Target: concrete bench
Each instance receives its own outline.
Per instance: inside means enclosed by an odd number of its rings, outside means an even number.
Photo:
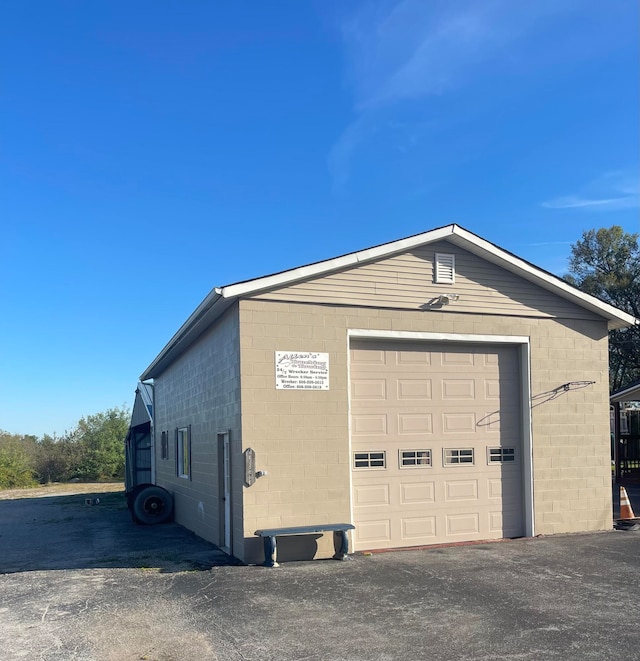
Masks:
[[[278,567],[276,545],[278,536],[297,535],[330,532],[334,532],[334,544],[336,552],[333,558],[339,560],[344,560],[348,559],[348,538],[347,531],[355,529],[354,525],[346,523],[340,523],[338,524],[310,525],[268,529],[260,530],[255,531],[255,535],[263,538],[265,560],[263,564],[267,567]]]

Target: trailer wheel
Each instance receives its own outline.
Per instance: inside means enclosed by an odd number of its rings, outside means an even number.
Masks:
[[[173,500],[171,494],[163,488],[151,485],[143,488],[135,496],[133,504],[133,512],[137,520],[145,524],[149,525],[167,522],[171,518],[173,511]]]

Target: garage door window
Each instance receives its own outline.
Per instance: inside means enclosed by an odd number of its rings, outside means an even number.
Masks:
[[[354,452],[354,469],[382,469],[386,468],[386,451],[373,451],[371,452]]]
[[[422,449],[420,450],[399,450],[399,467],[402,468],[431,467],[432,463],[431,449]]]
[[[504,448],[500,447],[498,448],[488,448],[488,463],[506,463],[515,461],[515,448]]]
[[[443,453],[444,463],[445,466],[452,465],[459,465],[463,464],[474,465],[474,450],[471,448],[466,448],[464,449],[444,449]]]

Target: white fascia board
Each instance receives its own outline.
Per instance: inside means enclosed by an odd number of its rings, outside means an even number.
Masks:
[[[139,382],[138,385],[138,390],[141,398],[147,409],[152,408],[153,404],[152,386],[150,384]]]
[[[458,226],[454,226],[453,235],[461,240],[452,239],[455,244],[497,264],[546,289],[572,300],[577,304],[601,315],[608,319],[610,329],[621,328],[638,324],[640,321],[633,316],[615,307],[579,290],[560,279],[499,248],[498,247]]]
[[[389,256],[421,245],[449,237],[455,232],[456,225],[450,225],[417,235],[327,260],[304,266],[261,278],[222,287],[219,291],[226,298],[252,294],[268,288],[285,286],[297,281],[331,272]]]
[[[153,378],[157,367],[167,359],[169,355],[180,345],[185,343],[189,344],[189,338],[193,336],[194,332],[197,332],[202,322],[205,317],[211,318],[213,310],[213,318],[219,315],[214,308],[218,306],[222,308],[219,313],[221,314],[228,305],[226,301],[224,305],[220,306],[219,304],[223,299],[220,293],[219,289],[213,289],[210,293],[182,325],[140,377],[139,381],[145,381]]]

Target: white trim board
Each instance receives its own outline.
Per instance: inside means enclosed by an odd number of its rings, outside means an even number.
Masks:
[[[362,338],[383,339],[395,339],[462,342],[487,343],[502,344],[500,343],[519,344],[529,344],[529,336],[512,336],[477,334],[467,334],[432,332],[408,331],[390,331],[363,329],[348,329],[348,337]]]

